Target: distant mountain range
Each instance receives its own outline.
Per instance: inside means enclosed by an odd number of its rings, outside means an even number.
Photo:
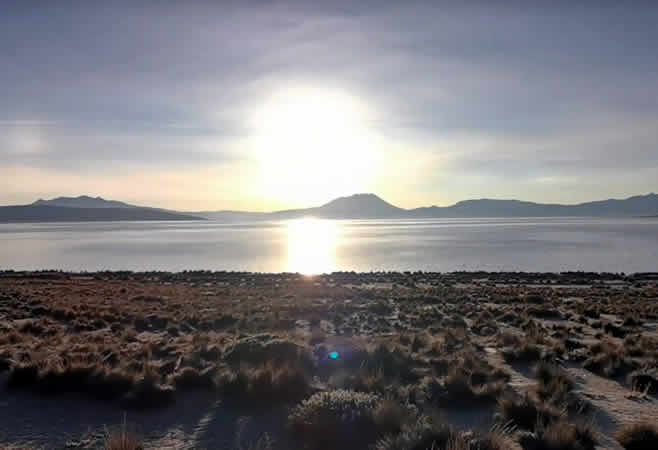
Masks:
[[[204,220],[203,218],[182,213],[155,208],[137,206],[118,201],[83,195],[78,197],[60,197],[50,200],[39,199],[32,204],[0,207],[0,222],[10,223],[41,222],[79,222],[102,221],[163,221],[186,220]]]
[[[214,220],[231,221],[256,220],[284,220],[305,217],[312,217],[332,219],[367,219],[390,218],[406,218],[409,211],[392,205],[373,194],[356,194],[351,196],[337,198],[322,206],[300,209],[294,209],[263,213],[259,212],[224,211],[205,211],[189,213],[191,214]]]
[[[347,197],[338,198],[320,207],[279,211],[266,213],[237,212],[239,211],[195,212],[190,214],[214,220],[230,221],[253,220],[280,220],[312,216],[313,217],[333,219],[375,219],[398,218],[461,218],[484,217],[572,217],[587,216],[595,217],[652,216],[658,214],[658,195],[652,193],[647,195],[636,196],[621,200],[613,199],[569,205],[557,204],[545,204],[515,200],[499,200],[489,199],[467,200],[445,207],[432,206],[409,209],[398,208],[373,194],[357,194]]]
[[[515,200],[505,200],[483,199],[462,201],[447,207],[434,206],[411,209],[398,208],[373,194],[359,194],[338,198],[318,207],[269,212],[215,211],[181,212],[133,205],[118,201],[89,196],[61,197],[49,200],[40,199],[29,205],[9,206],[0,207],[0,222],[51,222],[74,221],[131,221],[164,220],[213,220],[227,222],[269,220],[283,220],[307,217],[334,219],[452,218],[497,217],[599,217],[658,216],[658,195],[651,193],[621,200],[611,199],[570,205],[556,204],[545,204]]]
[[[58,206],[65,207],[88,208],[140,208],[137,206],[128,204],[123,202],[112,200],[106,200],[101,197],[91,197],[86,195],[82,195],[77,197],[60,197],[50,200],[39,199],[29,206]]]

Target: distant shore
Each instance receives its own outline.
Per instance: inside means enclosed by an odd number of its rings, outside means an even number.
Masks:
[[[279,273],[236,271],[220,271],[202,270],[180,271],[68,271],[52,270],[18,271],[3,268],[0,272],[0,278],[17,278],[118,280],[178,282],[233,282],[241,280],[245,282],[265,282],[273,280],[284,281],[311,280],[342,284],[362,284],[382,282],[399,283],[448,282],[475,282],[568,284],[617,283],[658,280],[658,272],[617,273],[578,271],[552,272],[461,271],[449,272],[401,271],[382,271],[364,272],[342,271],[325,274],[310,275],[283,272]]]

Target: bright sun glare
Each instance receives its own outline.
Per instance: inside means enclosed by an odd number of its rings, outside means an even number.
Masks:
[[[338,226],[334,221],[307,218],[289,221],[287,226],[288,258],[287,271],[301,273],[307,275],[312,275],[332,272],[335,268],[335,253],[338,236]]]
[[[375,154],[368,126],[368,114],[365,107],[354,97],[344,92],[312,87],[298,87],[279,91],[270,97],[255,113],[252,118],[255,140],[254,155],[261,162],[266,192],[273,197],[301,204],[366,190],[375,170]]]

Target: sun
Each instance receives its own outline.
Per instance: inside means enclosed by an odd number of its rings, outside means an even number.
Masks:
[[[333,221],[308,218],[292,220],[287,222],[287,266],[286,271],[300,273],[306,275],[315,275],[325,273],[330,273],[335,270],[336,248],[340,230],[337,224]]]
[[[311,202],[367,190],[376,170],[376,154],[369,121],[369,112],[358,98],[340,90],[314,87],[292,87],[276,91],[256,109],[251,119],[253,143],[252,152],[261,165],[263,189],[269,196],[295,204],[306,205]]]

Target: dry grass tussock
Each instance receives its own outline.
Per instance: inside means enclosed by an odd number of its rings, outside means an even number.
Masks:
[[[469,351],[457,356],[452,360],[447,362],[447,372],[444,376],[433,378],[427,385],[428,398],[433,403],[441,405],[462,406],[466,407],[480,404],[495,403],[497,399],[506,390],[506,383],[510,375],[504,371],[493,367],[481,358],[477,358],[473,352]]]
[[[546,425],[542,424],[538,426],[533,434],[523,435],[520,440],[520,444],[524,450],[595,450],[597,441],[594,430],[590,424],[586,423],[571,423],[561,420],[562,421],[553,422]]]
[[[143,450],[143,446],[135,433],[129,430],[126,423],[126,418],[124,414],[124,420],[120,428],[110,431],[106,426],[105,433],[104,450]]]
[[[590,449],[592,435],[587,424],[588,404],[582,401],[577,383],[560,366],[566,361],[634,388],[646,398],[655,395],[658,346],[646,327],[658,318],[658,289],[652,280],[616,278],[633,289],[610,289],[605,283],[609,276],[588,274],[512,274],[342,273],[310,278],[292,274],[246,274],[188,272],[177,274],[155,273],[98,273],[81,280],[69,274],[41,274],[0,276],[0,372],[6,372],[7,388],[52,396],[74,392],[129,408],[167,407],[188,391],[198,390],[222,400],[224,405],[250,413],[277,405],[289,408],[288,427],[282,432],[301,448],[376,448],[380,450],[442,448],[494,449],[509,448],[509,443],[535,449]],[[509,429],[484,434],[455,429],[450,423],[434,418],[438,409],[463,414],[469,407],[488,412],[491,423],[509,424]],[[537,381],[527,389],[509,380],[515,371]],[[240,449],[274,448],[273,440],[240,443]]]
[[[252,367],[244,366],[235,371],[227,370],[220,374],[216,381],[219,391],[231,402],[246,405],[268,407],[273,404],[281,403],[288,404],[296,402],[306,397],[311,391],[310,381],[308,375],[298,367],[290,365],[278,366],[273,363],[268,363],[259,367]]]
[[[615,435],[615,437],[625,450],[648,450],[658,448],[658,424],[645,422],[626,425],[620,428]]]

